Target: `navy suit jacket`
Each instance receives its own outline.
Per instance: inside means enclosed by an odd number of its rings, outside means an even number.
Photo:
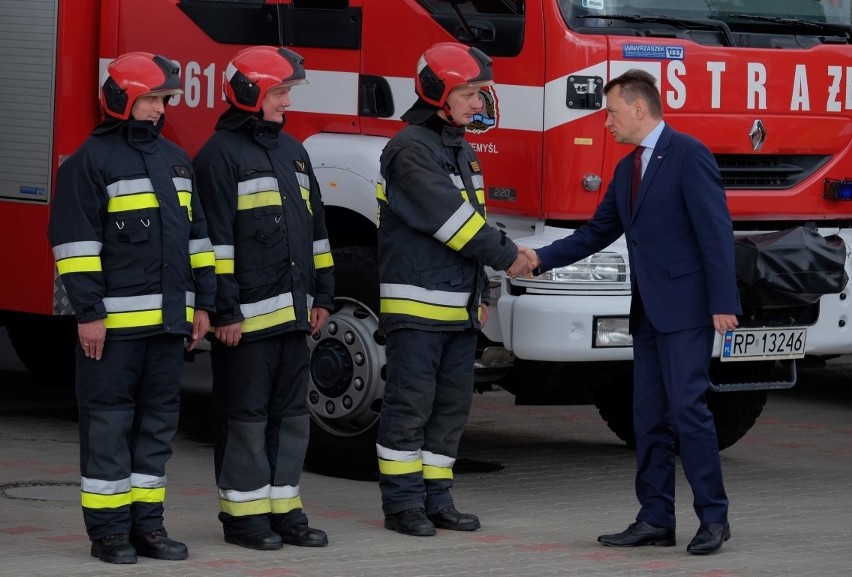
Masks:
[[[592,218],[571,235],[537,251],[542,271],[572,263],[604,249],[624,233],[628,247],[633,299],[639,294],[647,316],[657,331],[668,333],[712,324],[712,314],[741,314],[736,282],[732,223],[718,166],[711,152],[699,140],[665,125],[642,179],[633,215],[630,210],[630,195],[632,168],[632,152],[619,162],[603,199]]]

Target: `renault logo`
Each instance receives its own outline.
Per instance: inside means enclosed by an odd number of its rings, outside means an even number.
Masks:
[[[753,124],[749,133],[749,137],[754,151],[757,151],[761,149],[764,143],[766,136],[766,131],[764,125],[760,119],[756,119]]]

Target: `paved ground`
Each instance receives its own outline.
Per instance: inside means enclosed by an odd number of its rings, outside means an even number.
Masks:
[[[848,577],[852,569],[852,365],[839,364],[824,372],[802,374],[800,390],[773,393],[758,424],[740,443],[723,452],[733,536],[720,553],[706,557],[689,556],[684,549],[697,527],[685,479],[679,478],[678,545],[671,548],[609,549],[595,543],[597,534],[622,530],[637,512],[632,490],[633,454],[610,433],[592,406],[550,407],[514,407],[510,396],[500,391],[477,396],[463,444],[463,473],[457,475],[456,501],[460,509],[481,515],[483,529],[465,534],[439,530],[435,538],[404,537],[382,528],[377,486],[372,482],[332,478],[305,472],[301,490],[312,524],[328,531],[332,543],[324,549],[285,548],[275,552],[256,552],[225,544],[217,521],[210,438],[202,419],[188,420],[179,433],[170,465],[166,522],[171,535],[188,543],[191,558],[180,563],[142,559],[134,566],[112,566],[90,558],[79,507],[76,428],[73,419],[73,399],[68,394],[36,386],[0,344],[0,577],[65,576],[177,576],[314,577],[539,576]]]

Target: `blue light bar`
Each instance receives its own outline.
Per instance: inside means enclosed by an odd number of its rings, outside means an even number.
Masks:
[[[842,201],[848,201],[852,200],[852,179],[848,178],[843,180],[831,179],[826,178],[824,181],[824,186],[823,197],[829,200]]]

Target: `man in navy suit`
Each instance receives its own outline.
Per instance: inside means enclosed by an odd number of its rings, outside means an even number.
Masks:
[[[637,149],[619,162],[607,191],[593,218],[571,235],[537,251],[533,261],[541,271],[572,263],[604,249],[624,233],[628,245],[632,292],[630,322],[634,345],[634,393],[633,408],[637,455],[636,493],[641,506],[635,522],[621,533],[599,536],[598,541],[607,546],[675,545],[675,440],[679,443],[682,467],[694,494],[693,504],[701,526],[686,550],[696,555],[716,552],[730,536],[727,495],[724,489],[715,425],[705,397],[710,385],[708,373],[715,331],[722,333],[737,326],[740,309],[735,277],[733,231],[719,169],[711,152],[695,138],[672,129],[663,121],[661,97],[651,73],[633,69],[609,81],[603,89],[607,97],[606,127],[618,142],[635,145]],[[636,192],[631,191],[636,174]]]

